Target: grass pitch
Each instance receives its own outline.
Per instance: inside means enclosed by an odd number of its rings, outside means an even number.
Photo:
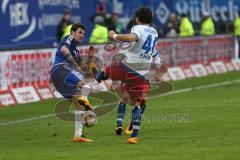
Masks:
[[[213,160],[240,160],[240,83],[233,83],[216,86],[210,86],[200,89],[195,87],[240,79],[240,72],[231,72],[225,74],[217,75],[174,82],[175,90],[190,88],[194,88],[185,92],[149,99],[147,108],[144,115],[139,136],[139,143],[135,145],[129,145],[125,143],[128,137],[128,135],[116,136],[114,132],[116,123],[116,110],[99,119],[97,124],[94,128],[85,129],[85,133],[88,137],[93,139],[94,143],[75,143],[71,141],[74,130],[74,123],[61,121],[54,116],[52,116],[55,104],[60,100],[55,99],[46,101],[15,106],[16,107],[6,107],[0,108],[0,142],[0,160],[61,160],[114,159],[131,160],[136,159],[149,160],[153,159],[160,160],[200,160],[204,159]],[[129,120],[130,107],[126,119]],[[9,124],[9,122],[20,122],[15,124]],[[125,121],[125,127],[128,122]]]

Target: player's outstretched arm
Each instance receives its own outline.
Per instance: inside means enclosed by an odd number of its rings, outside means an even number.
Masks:
[[[117,34],[113,31],[109,31],[109,38],[111,38],[119,41],[126,42],[133,42],[138,40],[136,39],[138,39],[136,34]]]
[[[81,70],[79,66],[72,56],[68,48],[64,45],[63,45],[61,49],[61,53],[65,56],[69,63],[70,63],[76,67],[78,71],[82,71]]]

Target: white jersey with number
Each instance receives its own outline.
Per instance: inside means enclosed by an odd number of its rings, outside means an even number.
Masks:
[[[156,46],[158,41],[158,35],[157,31],[153,27],[146,25],[136,25],[132,28],[131,33],[132,34],[136,34],[137,38],[137,40],[134,46],[129,49],[125,54],[126,57],[124,61],[125,64],[138,73],[142,75],[146,76],[150,69],[151,64],[153,59],[158,53],[156,50]]]

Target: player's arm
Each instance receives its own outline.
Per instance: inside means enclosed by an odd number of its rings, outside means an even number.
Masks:
[[[132,33],[128,34],[117,34],[113,31],[109,31],[109,38],[111,38],[119,41],[126,42],[132,42],[137,41],[138,38],[137,35]]]
[[[167,68],[162,64],[162,60],[159,52],[157,52],[157,53],[153,58],[153,63],[155,66],[155,74],[154,76],[156,80],[158,80],[167,72]]]
[[[162,64],[162,59],[161,61],[160,53],[158,52],[156,52],[156,54],[153,58],[153,63],[155,64],[156,68],[161,68]]]
[[[61,52],[65,57],[68,61],[70,63],[76,67],[78,71],[81,71],[81,69],[77,63],[72,56],[68,48],[64,45],[63,45],[61,49]]]

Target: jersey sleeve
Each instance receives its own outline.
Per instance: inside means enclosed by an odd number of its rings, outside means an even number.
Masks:
[[[138,26],[134,26],[131,30],[130,34],[131,33],[132,34],[136,34],[138,39],[140,39],[140,28]]]
[[[71,47],[70,46],[73,39],[74,38],[70,35],[71,36],[68,36],[62,40],[62,45],[65,45],[70,51]]]

